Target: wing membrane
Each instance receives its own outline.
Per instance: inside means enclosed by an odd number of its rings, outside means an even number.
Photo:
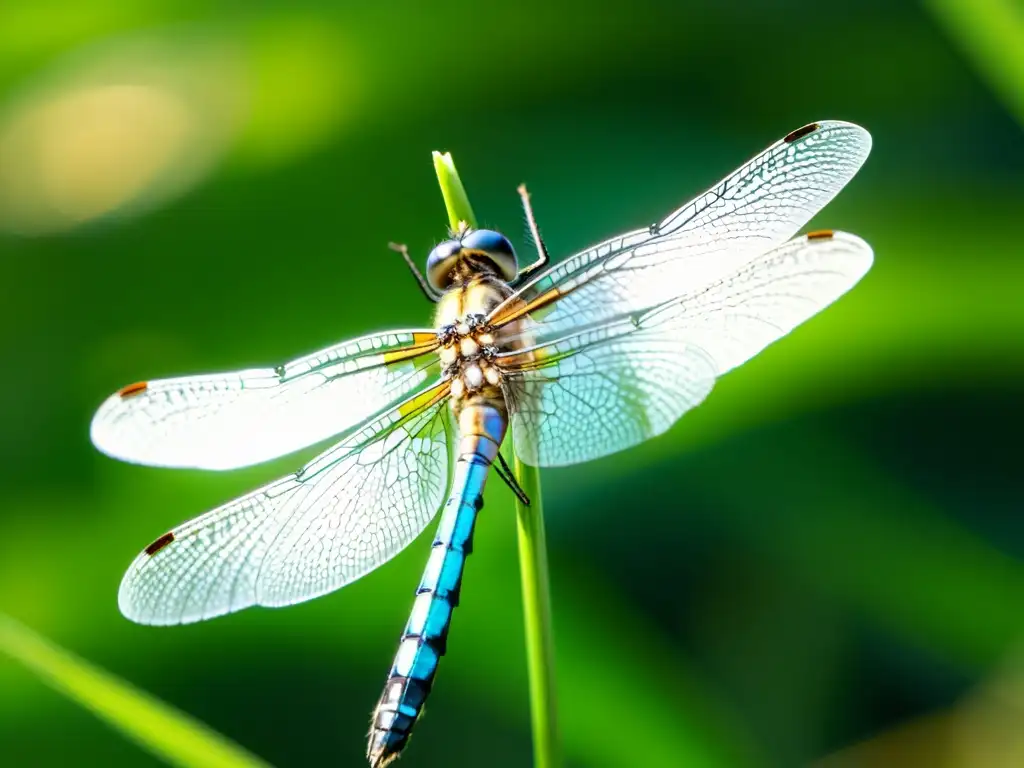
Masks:
[[[637,230],[603,242],[544,271],[493,311],[488,321],[497,328],[529,313],[534,321],[530,331],[537,339],[553,339],[581,326],[625,317],[658,305],[721,278],[771,248],[788,240],[840,191],[862,165],[871,148],[871,136],[857,125],[836,121],[823,121],[793,132],[732,173],[725,180],[648,229]]]
[[[371,335],[337,345],[277,367],[202,376],[165,379],[132,385],[109,397],[96,413],[91,426],[92,441],[101,451],[121,460],[157,466],[226,469],[249,465],[278,457],[337,435],[367,417],[395,403],[440,370],[435,353],[437,341],[433,330],[414,330]]]
[[[639,330],[630,323],[566,338],[536,350],[536,354],[550,357],[537,361],[536,367],[524,369],[513,386],[512,424],[515,450],[522,460],[534,466],[558,466],[584,462],[623,450],[666,431],[683,413],[703,401],[713,386],[716,372],[713,361],[703,350],[660,330]]]
[[[122,614],[139,623],[167,625],[203,620],[253,605],[280,606],[308,600],[348,584],[393,557],[421,532],[444,501],[450,482],[447,381],[429,387],[382,416],[368,420],[335,446],[294,473],[184,524],[156,540],[138,556],[124,576],[118,597]]]
[[[857,283],[869,269],[873,261],[873,250],[863,239],[849,233],[825,231],[799,237],[769,252],[727,277],[646,313],[641,321],[642,326],[681,336],[709,353],[721,375],[742,364],[835,301]]]
[[[869,270],[873,257],[871,249],[861,238],[845,233],[821,232],[795,238],[726,276],[678,298],[628,318],[596,323],[551,341],[542,341],[524,352],[506,353],[499,357],[510,372],[518,370],[512,421],[516,449],[525,462],[550,467],[585,461],[619,451],[661,433],[709,394],[715,378],[738,366],[840,297]]]

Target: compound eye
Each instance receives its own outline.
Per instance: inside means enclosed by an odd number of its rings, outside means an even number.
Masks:
[[[462,239],[462,248],[480,251],[490,254],[499,255],[514,255],[513,247],[505,236],[495,231],[481,229],[469,231]]]
[[[452,276],[463,248],[462,244],[457,241],[451,240],[440,243],[430,253],[427,260],[427,278],[431,285],[438,290],[444,290],[451,286]]]
[[[461,244],[463,249],[483,254],[496,266],[505,280],[513,280],[518,273],[517,260],[515,252],[509,240],[502,234],[491,230],[479,229],[470,231],[463,236]]]

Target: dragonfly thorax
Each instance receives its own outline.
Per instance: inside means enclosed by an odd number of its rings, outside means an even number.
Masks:
[[[443,368],[444,377],[450,380],[452,396],[456,399],[493,388],[499,390],[501,382],[501,372],[495,361],[497,350],[496,341],[492,330],[487,324],[482,314],[468,314],[457,322],[443,326],[437,333],[441,345],[439,355]]]

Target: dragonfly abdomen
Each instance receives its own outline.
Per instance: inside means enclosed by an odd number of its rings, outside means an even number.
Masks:
[[[458,604],[465,559],[471,552],[473,531],[477,515],[483,504],[483,492],[490,466],[496,456],[506,425],[504,410],[482,402],[465,404],[459,415],[461,437],[451,493],[444,506],[428,562],[417,591],[413,609],[400,641],[399,648],[381,698],[374,713],[367,751],[371,768],[382,768],[396,758],[404,748],[431,688],[440,657],[444,655],[452,611]]]

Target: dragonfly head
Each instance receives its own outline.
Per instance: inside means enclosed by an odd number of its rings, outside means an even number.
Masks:
[[[431,285],[438,290],[446,290],[459,278],[473,273],[492,272],[507,282],[514,280],[518,273],[517,257],[511,244],[505,236],[495,231],[483,229],[468,229],[457,238],[442,242],[433,249],[427,258],[427,277]]]

